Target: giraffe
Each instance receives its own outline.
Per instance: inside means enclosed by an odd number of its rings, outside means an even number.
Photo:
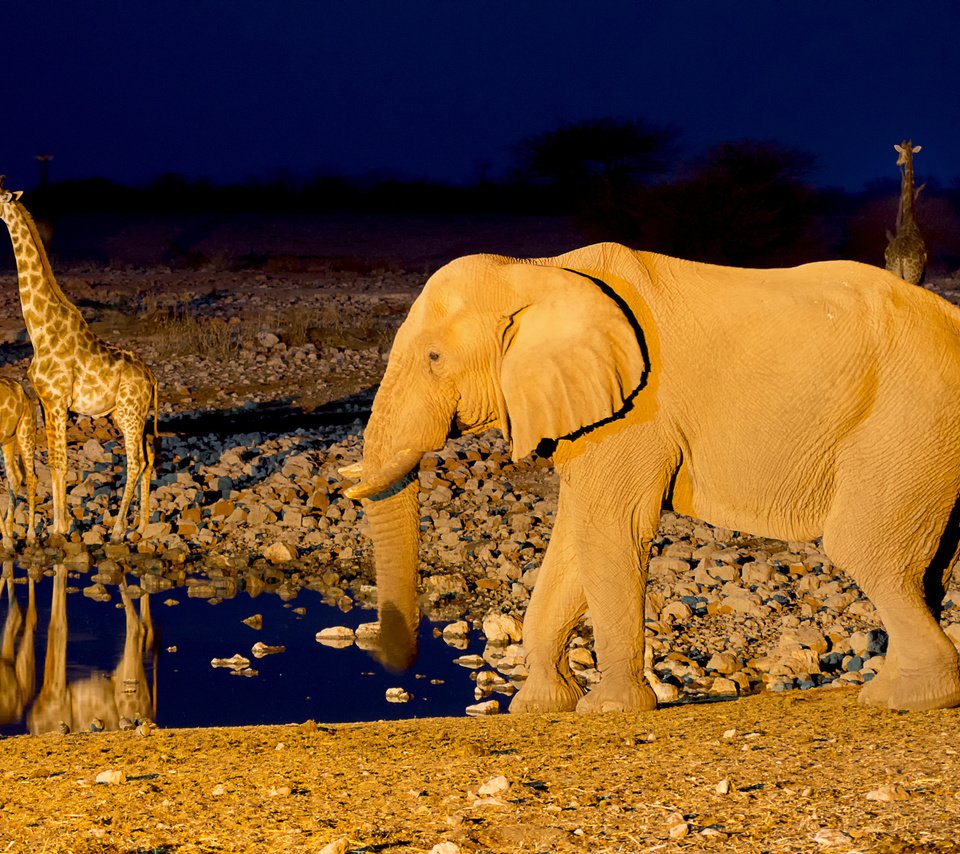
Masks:
[[[4,548],[13,549],[12,526],[18,493],[22,483],[26,482],[28,507],[27,528],[27,542],[31,544],[36,541],[34,524],[36,489],[35,454],[37,428],[34,403],[29,399],[20,383],[8,378],[0,377],[0,441],[9,494],[9,504],[7,512],[0,522]]]
[[[895,235],[887,232],[888,243],[885,253],[886,269],[897,274],[906,281],[917,284],[922,281],[925,270],[927,257],[925,246],[914,217],[914,203],[922,187],[914,190],[913,155],[921,150],[922,146],[913,146],[911,141],[905,140],[899,145],[893,145],[898,154],[897,164],[901,169],[902,181]]]
[[[153,442],[157,435],[158,403],[156,376],[136,354],[100,340],[58,286],[34,222],[19,200],[22,192],[5,189],[0,176],[0,217],[7,224],[16,258],[22,314],[35,352],[27,373],[43,408],[53,497],[53,533],[63,535],[68,531],[66,504],[66,428],[68,411],[95,417],[110,414],[123,436],[126,455],[126,480],[111,537],[119,541],[125,534],[128,508],[139,481],[140,485],[140,519],[138,530],[142,535],[149,519],[149,495],[154,456]],[[153,441],[145,432],[145,423],[153,403]]]

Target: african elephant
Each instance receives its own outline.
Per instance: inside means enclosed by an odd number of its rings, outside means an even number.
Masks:
[[[415,656],[419,528],[417,469],[423,453],[443,447],[453,425],[470,432],[498,426],[518,460],[537,448],[551,453],[561,482],[557,518],[523,625],[529,677],[510,707],[517,710],[644,710],[657,702],[643,675],[645,589],[649,551],[664,507],[731,529],[798,542],[821,537],[827,555],[850,574],[874,603],[890,637],[886,664],[861,691],[861,701],[899,709],[925,709],[960,705],[957,651],[938,625],[940,602],[960,544],[960,309],[875,267],[844,261],[813,263],[789,269],[739,269],[692,262],[602,243],[550,258],[524,260],[488,255],[461,257],[431,276],[398,332],[365,434],[362,462],[342,472],[360,480],[345,495],[362,499],[374,545],[384,661],[402,668]],[[584,696],[568,668],[565,652],[570,633],[586,608],[592,616],[601,682]]]

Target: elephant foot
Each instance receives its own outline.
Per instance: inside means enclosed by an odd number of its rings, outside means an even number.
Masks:
[[[955,667],[952,672],[934,677],[924,674],[911,674],[904,672],[884,679],[882,673],[864,685],[858,696],[858,701],[863,704],[898,710],[918,711],[949,708],[960,706],[960,677]]]
[[[513,698],[509,707],[510,713],[535,713],[573,711],[585,693],[577,682],[571,678],[566,678],[559,674],[552,677],[542,677],[538,678],[531,674]]]
[[[629,682],[625,680],[611,680],[606,677],[601,680],[600,684],[582,697],[575,709],[579,712],[593,713],[598,712],[624,712],[647,711],[655,709],[657,705],[657,697],[650,685],[644,680],[637,682]]]

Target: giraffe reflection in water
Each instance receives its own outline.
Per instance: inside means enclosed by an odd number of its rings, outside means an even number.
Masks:
[[[154,719],[156,704],[156,661],[151,661],[154,676],[152,686],[148,686],[144,661],[145,650],[153,655],[155,650],[149,598],[146,593],[139,599],[139,615],[123,577],[119,586],[125,617],[125,641],[119,662],[111,674],[96,672],[83,678],[67,682],[67,649],[68,625],[66,608],[67,590],[67,573],[64,565],[56,565],[54,574],[52,600],[42,684],[27,716],[28,730],[34,734],[58,731],[95,729],[115,730],[139,720]]]
[[[0,725],[16,722],[22,719],[24,709],[34,695],[36,677],[34,636],[37,620],[35,600],[35,580],[28,576],[28,604],[25,618],[21,611],[14,590],[13,561],[4,561],[1,582],[6,591],[7,611],[0,649]]]

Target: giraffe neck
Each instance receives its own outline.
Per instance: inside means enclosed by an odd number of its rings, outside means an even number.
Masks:
[[[915,196],[914,185],[914,177],[912,161],[912,156],[908,153],[905,158],[902,181],[901,193],[897,224],[899,229],[915,227],[914,212],[914,200]]]
[[[34,221],[26,210],[19,202],[13,201],[6,206],[6,219],[12,242],[17,265],[19,290],[22,312],[29,335],[33,341],[37,341],[37,334],[48,320],[68,314],[79,313],[62,292],[57,283]]]

